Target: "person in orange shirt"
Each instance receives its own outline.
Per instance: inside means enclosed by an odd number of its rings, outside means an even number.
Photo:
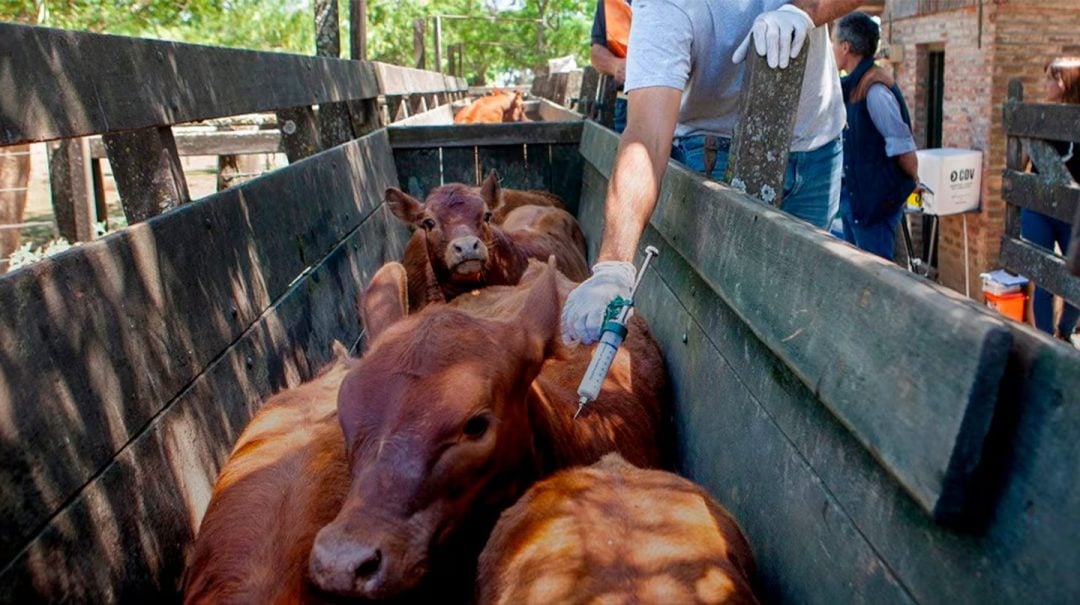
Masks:
[[[625,77],[627,49],[631,20],[631,0],[600,0],[597,5],[591,36],[590,63],[596,70],[613,78],[619,86],[614,112],[614,130],[620,134],[626,127],[627,101],[622,89]]]

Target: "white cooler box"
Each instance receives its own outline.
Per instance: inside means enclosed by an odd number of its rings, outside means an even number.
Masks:
[[[923,195],[924,213],[936,215],[947,215],[978,211],[980,206],[982,162],[982,151],[950,148],[918,150],[919,179],[935,193]]]

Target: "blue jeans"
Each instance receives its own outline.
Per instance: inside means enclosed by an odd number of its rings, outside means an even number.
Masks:
[[[1057,219],[1026,209],[1021,209],[1021,233],[1023,238],[1041,247],[1052,250],[1056,242],[1063,251],[1067,251],[1071,238],[1070,225]],[[1053,294],[1042,288],[1036,286],[1033,301],[1033,311],[1036,327],[1040,330],[1050,334],[1054,334],[1053,315]],[[1071,335],[1080,317],[1080,309],[1066,302],[1057,327],[1058,333],[1067,337]]]
[[[896,231],[903,214],[903,206],[897,209],[894,215],[870,225],[856,224],[852,215],[850,191],[842,187],[840,207],[840,214],[843,226],[843,239],[855,245],[861,249],[879,256],[888,260],[894,260]]]
[[[625,130],[627,117],[627,99],[623,98],[616,98],[614,105],[614,119],[613,128],[615,132],[620,134]]]
[[[822,229],[827,229],[838,210],[842,172],[842,139],[838,138],[814,150],[790,153],[785,177],[784,196],[781,209]],[[704,171],[705,143],[703,134],[676,138],[672,150],[672,158],[700,173]],[[730,139],[720,139],[720,148],[717,152],[716,163],[710,176],[713,180],[722,181],[727,167]]]

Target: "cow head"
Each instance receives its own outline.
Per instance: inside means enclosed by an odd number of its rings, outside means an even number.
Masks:
[[[439,279],[461,284],[482,282],[491,255],[492,237],[491,218],[501,199],[497,173],[493,169],[480,188],[457,183],[448,184],[434,189],[423,203],[396,188],[386,190],[387,204],[397,218],[424,231],[429,259]]]
[[[460,560],[474,559],[501,510],[511,504],[534,478],[535,457],[525,395],[557,338],[559,303],[554,268],[547,267],[542,275],[517,289],[521,305],[499,306],[499,317],[487,317],[445,305],[431,306],[416,315],[402,317],[403,304],[388,304],[384,297],[401,288],[380,288],[380,299],[370,306],[364,303],[364,317],[372,345],[341,383],[338,404],[339,417],[346,440],[351,476],[350,491],[337,518],[319,532],[311,553],[309,572],[314,583],[322,589],[343,595],[382,599],[408,594],[429,574],[447,566],[447,553]],[[460,545],[475,545],[472,553]]]
[[[518,122],[527,121],[523,95],[519,90],[514,95],[509,104],[503,113],[503,122]]]

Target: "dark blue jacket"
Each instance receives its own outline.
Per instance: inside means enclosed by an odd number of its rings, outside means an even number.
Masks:
[[[888,75],[874,65],[872,57],[864,59],[852,73],[841,80],[847,115],[847,126],[843,132],[844,169],[843,184],[850,192],[852,215],[857,224],[870,225],[895,215],[917,184],[901,170],[896,159],[887,156],[885,141],[873,122],[867,107],[866,96],[871,84],[882,83],[889,87],[899,104],[902,119],[910,128],[911,122],[909,112],[900,90]]]

